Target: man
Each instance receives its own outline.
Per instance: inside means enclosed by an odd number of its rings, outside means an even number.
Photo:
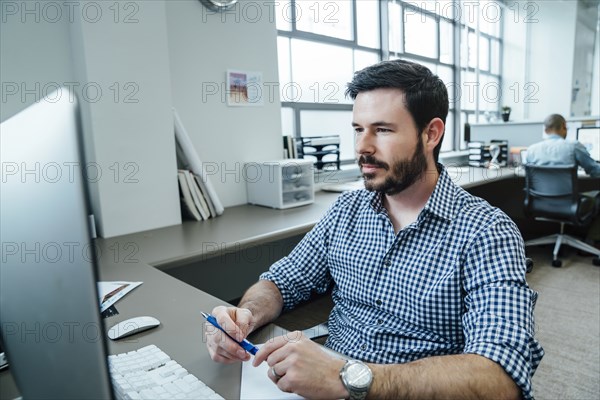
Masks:
[[[538,295],[526,286],[523,241],[514,223],[505,214],[453,184],[443,166],[437,163],[448,107],[448,97],[444,83],[423,66],[403,60],[385,61],[356,73],[346,92],[354,99],[353,120],[357,154],[367,190],[342,193],[323,218],[288,256],[277,262],[244,295],[238,307],[216,307],[213,311],[220,324],[239,340],[258,327],[274,320],[282,312],[307,299],[313,291],[322,293],[332,284],[334,305],[328,323],[330,333],[325,346],[365,363],[348,363],[321,350],[319,346],[298,333],[272,339],[261,347],[252,364],[269,363],[269,377],[281,390],[312,398],[454,398],[531,398],[531,378],[544,353],[533,337],[533,306]],[[226,363],[250,360],[250,356],[231,340],[207,327],[207,346],[213,360]]]
[[[600,164],[595,161],[583,145],[579,142],[575,140],[566,140],[567,132],[567,127],[565,118],[558,114],[551,114],[545,119],[544,123],[545,133],[548,135],[546,139],[530,146],[527,150],[527,163],[538,165],[577,165],[582,167],[589,176],[596,177],[600,177]],[[585,241],[600,248],[600,217],[596,217],[589,227]],[[600,206],[600,192],[596,191],[586,192],[585,195],[595,198],[595,205],[597,211]]]
[[[542,141],[529,146],[527,150],[527,163],[539,165],[567,165],[572,164],[580,166],[584,169],[587,174],[593,177],[600,177],[600,163],[597,163],[590,155],[586,149],[580,142],[573,140],[566,140],[567,132],[567,127],[565,118],[558,114],[552,114],[545,119],[544,124],[545,131],[547,138]]]

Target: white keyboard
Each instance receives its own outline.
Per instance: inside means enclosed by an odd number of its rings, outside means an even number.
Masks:
[[[122,399],[224,399],[172,359],[155,345],[150,345],[134,351],[109,356],[109,368],[117,398]]]

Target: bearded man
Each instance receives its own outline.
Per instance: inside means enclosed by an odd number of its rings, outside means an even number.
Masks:
[[[252,364],[269,363],[268,377],[282,390],[310,398],[352,399],[513,398],[532,398],[531,378],[543,355],[543,349],[534,338],[533,308],[538,295],[525,282],[526,267],[523,240],[515,224],[501,211],[455,185],[438,159],[449,103],[445,84],[425,66],[402,60],[384,61],[356,73],[346,92],[354,100],[353,119],[357,157],[366,188],[341,194],[325,215],[288,256],[273,264],[243,296],[238,307],[217,307],[212,311],[220,324],[239,342],[255,329],[274,320],[284,310],[290,310],[316,292],[321,294],[330,288],[334,306],[328,320],[329,336],[324,346],[348,356],[348,361],[323,351],[320,346],[299,333],[274,338],[260,348]],[[230,363],[250,360],[250,355],[232,340],[218,331],[206,329],[206,342],[213,361]]]

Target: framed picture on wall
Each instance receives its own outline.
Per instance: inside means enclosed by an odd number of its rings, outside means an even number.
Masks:
[[[235,70],[227,70],[227,102],[228,106],[261,106],[264,104],[263,93],[263,89],[262,72]]]

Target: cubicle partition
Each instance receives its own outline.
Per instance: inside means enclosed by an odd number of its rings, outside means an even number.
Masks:
[[[509,147],[527,147],[544,139],[544,124],[542,120],[537,121],[524,121],[488,123],[476,123],[470,125],[470,141],[481,141],[487,143],[493,140],[508,140]],[[567,118],[567,138],[575,140],[577,137],[577,128],[584,126],[600,126],[600,117],[596,116],[587,116],[585,117],[575,117]]]
[[[488,143],[494,140],[508,140],[509,147],[526,147],[542,140],[544,132],[543,122],[538,121],[532,122],[511,122],[501,123],[479,124],[471,124],[471,141],[480,141]]]

